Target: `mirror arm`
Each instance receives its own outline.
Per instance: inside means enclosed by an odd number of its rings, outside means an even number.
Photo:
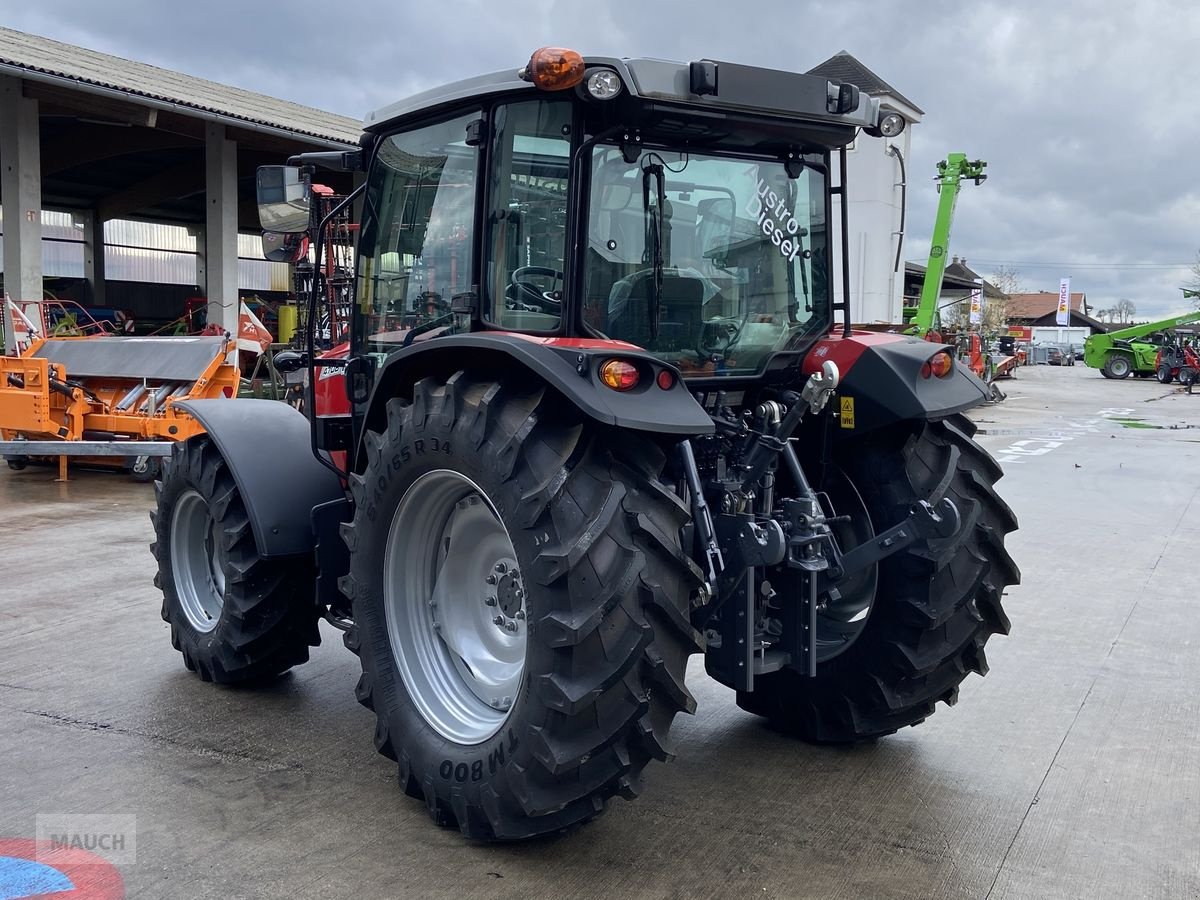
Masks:
[[[308,166],[317,167],[334,171],[351,172],[363,171],[364,154],[360,148],[355,150],[337,151],[308,152],[295,155],[288,158],[287,164],[295,166]]]

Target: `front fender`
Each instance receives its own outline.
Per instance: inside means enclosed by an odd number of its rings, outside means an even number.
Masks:
[[[414,383],[427,376],[446,377],[463,368],[474,368],[494,373],[502,380],[535,378],[551,387],[590,418],[604,425],[680,438],[713,432],[712,419],[686,389],[679,371],[632,345],[617,341],[534,337],[520,334],[483,332],[444,336],[408,347],[388,357],[377,379],[368,414],[373,427],[378,427],[384,403],[393,396],[408,394]],[[598,369],[603,362],[615,357],[625,359],[636,365],[643,374],[637,387],[627,392],[612,391],[599,380]],[[660,388],[656,377],[665,370],[673,376],[669,389]]]
[[[323,503],[344,498],[345,494],[337,475],[317,461],[312,452],[309,419],[285,403],[269,400],[241,399],[214,399],[179,402],[175,405],[197,419],[218,448],[233,477],[245,505],[260,557],[275,557],[312,553],[316,544],[312,522],[313,509]]]

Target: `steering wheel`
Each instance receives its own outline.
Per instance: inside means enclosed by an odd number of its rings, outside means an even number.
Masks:
[[[718,317],[704,322],[701,329],[697,351],[703,361],[707,362],[726,355],[731,347],[737,343],[745,323],[745,319],[740,317]]]
[[[533,265],[517,267],[511,274],[509,288],[506,292],[510,303],[516,308],[532,306],[535,310],[557,315],[561,315],[561,295],[557,296],[552,292],[542,291],[537,284],[524,280],[532,276],[546,276],[554,278],[557,283],[563,280],[563,272],[549,267]]]

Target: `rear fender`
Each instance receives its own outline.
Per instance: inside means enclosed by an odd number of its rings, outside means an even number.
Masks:
[[[825,360],[834,360],[841,373],[841,382],[836,393],[835,411],[839,416],[839,434],[844,437],[859,435],[904,420],[923,420],[941,418],[984,404],[990,396],[990,388],[964,365],[956,364],[951,375],[943,378],[921,376],[922,365],[940,351],[954,352],[952,347],[902,335],[859,332],[849,338],[833,337],[820,341],[806,357],[803,369],[808,375],[817,372]]]
[[[405,348],[389,357],[378,377],[369,406],[368,427],[380,431],[386,421],[384,407],[390,397],[411,395],[413,384],[428,376],[445,378],[462,369],[479,371],[506,383],[520,384],[534,378],[550,387],[590,418],[604,425],[681,439],[714,431],[711,418],[687,390],[678,371],[633,345],[617,341],[534,337],[518,334],[487,332],[445,336]],[[626,359],[638,367],[641,377],[638,386],[627,392],[618,392],[601,383],[598,371],[604,361],[614,358]],[[658,386],[658,375],[665,370],[671,374],[671,385],[667,390]]]
[[[181,401],[175,404],[199,421],[220,452],[237,485],[248,514],[259,555],[265,558],[313,553],[317,541],[313,524],[313,510],[319,505],[346,498],[339,478],[313,456],[308,418],[287,404],[270,400],[236,399]]]

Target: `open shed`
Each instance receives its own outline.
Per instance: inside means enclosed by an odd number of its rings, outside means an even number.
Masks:
[[[234,330],[238,313],[238,234],[258,231],[253,175],[260,164],[280,163],[293,153],[355,146],[362,129],[358,121],[302,105],[29,34],[0,28],[0,204],[3,208],[3,289],[15,300],[40,300],[43,292],[44,211],[66,211],[81,228],[87,303],[105,306],[104,222],[122,219],[186,226],[195,259],[197,291],[208,300],[208,320]],[[334,189],[348,189],[334,178]]]

